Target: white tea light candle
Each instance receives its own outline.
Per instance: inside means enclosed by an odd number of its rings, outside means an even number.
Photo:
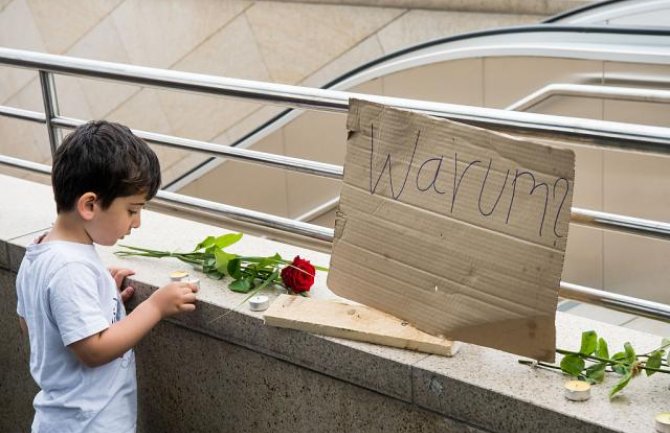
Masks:
[[[564,394],[567,399],[573,401],[584,401],[590,399],[590,392],[591,386],[588,382],[576,380],[566,382],[564,386]]]
[[[662,433],[670,433],[670,412],[663,413],[659,413],[655,418],[655,427],[657,432]]]
[[[200,288],[200,283],[199,279],[195,278],[189,278],[181,280],[183,282],[195,285],[199,290]]]
[[[269,306],[269,297],[265,295],[258,295],[249,299],[249,305],[251,311],[262,311],[266,310]]]
[[[188,272],[182,270],[178,270],[171,273],[170,272],[170,277],[171,281],[179,282],[180,281],[185,278],[189,275]]]

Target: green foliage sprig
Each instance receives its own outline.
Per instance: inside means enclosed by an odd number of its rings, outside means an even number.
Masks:
[[[670,345],[670,339],[663,339],[659,347],[649,352],[637,355],[630,342],[625,342],[623,351],[617,352],[610,356],[607,342],[594,331],[584,331],[582,335],[580,351],[572,351],[561,349],[556,349],[557,353],[564,355],[559,366],[541,362],[521,360],[519,362],[526,365],[532,365],[561,371],[566,374],[588,382],[594,384],[603,382],[606,373],[612,373],[621,377],[609,393],[610,399],[627,386],[631,379],[643,372],[648,376],[658,373],[670,373],[670,369],[664,368],[670,365],[670,352],[666,354],[666,350]]]
[[[243,233],[230,233],[218,237],[209,236],[197,244],[192,252],[179,252],[163,251],[125,245],[118,245],[125,249],[116,251],[115,254],[122,257],[131,256],[140,256],[156,258],[173,257],[196,267],[211,278],[219,280],[229,275],[233,280],[228,286],[230,290],[241,293],[248,293],[257,291],[274,284],[282,285],[281,270],[285,267],[293,267],[292,261],[284,259],[278,253],[271,256],[241,256],[224,250],[230,246],[236,243],[243,237]],[[319,270],[327,272],[327,268],[315,266]]]

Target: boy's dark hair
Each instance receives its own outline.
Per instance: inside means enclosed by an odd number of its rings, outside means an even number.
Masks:
[[[134,135],[125,125],[104,121],[91,121],[79,127],[66,137],[55,153],[52,170],[52,182],[58,213],[73,210],[77,199],[87,192],[94,192],[100,200],[103,209],[107,209],[115,198],[145,193],[148,200],[155,196],[161,182],[160,168],[157,156],[144,140]]]

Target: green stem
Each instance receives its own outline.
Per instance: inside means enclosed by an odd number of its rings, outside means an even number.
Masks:
[[[518,360],[519,363],[530,366],[538,366],[549,369],[562,371],[560,367],[542,362],[531,361],[525,360]]]
[[[623,362],[614,360],[597,357],[598,356],[585,355],[579,352],[570,351],[562,349],[557,348],[556,351],[557,353],[565,355],[572,355],[580,357],[584,359],[593,360],[610,365],[620,365],[627,366],[627,364]],[[670,370],[662,369],[658,369],[650,367],[642,366],[640,364],[639,368],[641,369],[658,372],[666,373],[670,374]]]

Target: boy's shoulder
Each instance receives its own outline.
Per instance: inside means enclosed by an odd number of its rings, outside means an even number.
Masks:
[[[82,265],[93,270],[104,270],[104,266],[97,254],[93,245],[75,243],[71,242],[57,241],[51,241],[46,243],[32,244],[27,247],[23,262],[30,266],[36,266],[49,268],[54,272],[64,269],[76,264]]]

